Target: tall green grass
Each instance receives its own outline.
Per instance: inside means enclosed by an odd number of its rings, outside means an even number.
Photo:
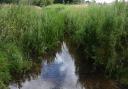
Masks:
[[[69,33],[70,38],[77,44],[78,48],[82,48],[84,50],[81,50],[85,55],[86,58],[90,60],[94,60],[94,65],[101,65],[105,68],[106,74],[110,77],[120,80],[124,79],[126,81],[128,78],[128,64],[127,66],[128,60],[127,61],[128,55],[128,28],[127,30],[128,24],[127,26],[128,18],[128,14],[127,9],[128,11],[128,5],[124,3],[116,3],[118,4],[108,5],[95,5],[84,8],[86,9],[80,8],[75,8],[77,9],[71,8],[68,11],[66,25],[65,25],[68,30],[67,33]]]
[[[37,60],[42,57],[44,53],[50,52],[50,51],[55,49],[61,42],[62,39],[63,41],[63,31],[64,27],[63,25],[64,21],[63,20],[64,16],[63,13],[58,11],[58,13],[55,12],[57,11],[51,10],[47,11],[47,10],[39,8],[35,8],[30,6],[16,6],[12,5],[11,7],[0,8],[0,54],[1,52],[0,59],[0,64],[4,66],[0,66],[0,76],[4,76],[2,77],[0,77],[0,81],[7,83],[11,78],[11,73],[14,72],[18,72],[18,73],[26,71],[31,67],[31,59],[36,60]],[[51,15],[52,13],[52,17]]]
[[[4,65],[0,67],[0,76],[6,76],[4,77],[0,77],[0,84],[3,85],[3,83],[7,84],[12,77],[11,73],[14,71],[19,72],[24,72],[30,69],[31,65],[31,60],[37,60],[41,58],[45,53],[48,53],[57,48],[65,38],[71,39],[74,44],[76,44],[78,49],[82,47],[82,51],[89,60],[94,60],[94,65],[102,65],[105,69],[106,74],[117,79],[126,83],[128,76],[128,67],[127,62],[128,54],[128,31],[127,27],[128,19],[128,8],[127,4],[121,3],[109,5],[92,5],[88,6],[72,5],[56,5],[48,6],[44,8],[38,8],[31,6],[21,6],[23,5],[18,6],[14,5],[6,6],[0,6],[0,65]]]

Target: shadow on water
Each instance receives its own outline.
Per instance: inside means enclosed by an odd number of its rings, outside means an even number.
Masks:
[[[72,46],[67,43],[67,45],[63,42],[61,49],[61,51],[58,51],[53,59],[54,60],[45,60],[47,59],[42,60],[42,63],[36,64],[33,67],[28,73],[16,75],[14,76],[16,77],[13,82],[9,84],[10,89],[121,89],[116,85],[118,85],[117,82],[105,78],[104,73],[103,74],[102,69],[93,67],[92,63],[93,61],[86,60],[86,57],[82,56],[83,54],[77,50]],[[100,69],[98,70],[95,69]],[[67,46],[68,44],[68,48]]]

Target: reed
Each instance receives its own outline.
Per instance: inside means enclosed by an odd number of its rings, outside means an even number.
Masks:
[[[78,48],[82,48],[81,52],[82,51],[89,60],[94,60],[94,64],[101,65],[105,68],[106,74],[119,80],[126,83],[127,82],[128,68],[127,64],[128,52],[128,24],[127,26],[128,20],[128,8],[127,4],[123,3],[118,3],[110,5],[97,5],[83,6],[77,5],[79,6],[73,5],[53,5],[42,8],[36,8],[38,7],[19,5],[20,6],[14,5],[6,5],[8,6],[1,5],[0,8],[0,65],[4,65],[0,67],[0,76],[6,76],[4,77],[0,78],[1,84],[7,84],[11,78],[11,74],[12,70],[19,72],[28,71],[31,67],[31,59],[35,59],[37,60],[43,56],[43,54],[47,53],[57,48],[65,38],[71,39],[73,43],[77,45]]]

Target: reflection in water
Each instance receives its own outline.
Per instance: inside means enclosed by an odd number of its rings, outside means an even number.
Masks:
[[[117,85],[116,82],[111,81],[113,80],[108,80],[99,76],[99,78],[97,75],[93,74],[93,76],[89,73],[93,68],[90,67],[90,62],[86,61],[85,60],[84,58],[76,57],[76,55],[75,56],[73,57],[71,56],[67,47],[65,43],[63,43],[62,47],[60,52],[56,53],[56,56],[52,62],[46,61],[46,60],[42,62],[41,74],[39,75],[35,78],[34,79],[32,78],[29,80],[26,79],[25,81],[21,83],[22,87],[20,87],[16,84],[10,84],[10,89],[120,89],[115,85]],[[74,58],[75,57],[77,60],[74,60]],[[77,72],[78,76],[76,74]],[[83,55],[82,53],[81,55]],[[75,68],[76,67],[78,68]]]
[[[39,77],[36,79],[30,80],[32,81],[28,81],[26,80],[23,84],[22,82],[22,86],[21,89],[82,89],[79,83],[77,82],[78,78],[76,74],[75,73],[75,66],[73,57],[69,54],[67,46],[66,46],[64,42],[61,51],[62,49],[62,51],[56,54],[56,56],[53,62],[49,63],[47,61],[43,61],[41,72],[41,76],[37,76]],[[13,89],[18,89],[17,86],[13,85],[10,85],[10,88]]]

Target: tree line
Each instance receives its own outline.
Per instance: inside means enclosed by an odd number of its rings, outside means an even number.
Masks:
[[[22,3],[35,5],[39,6],[52,4],[55,3],[66,3],[64,4],[71,3],[78,3],[82,1],[83,0],[0,0],[0,3],[7,3],[8,4],[13,3],[17,4]]]

